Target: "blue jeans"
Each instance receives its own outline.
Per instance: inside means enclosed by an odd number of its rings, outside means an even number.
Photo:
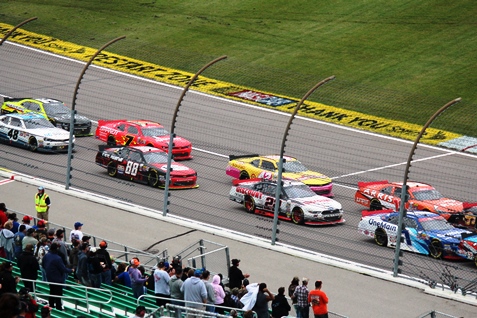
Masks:
[[[309,318],[309,306],[300,306],[296,305],[295,309],[296,309],[297,318]]]
[[[109,285],[112,285],[111,272],[111,270],[106,270],[108,271],[105,271],[101,273],[102,279],[102,283]]]

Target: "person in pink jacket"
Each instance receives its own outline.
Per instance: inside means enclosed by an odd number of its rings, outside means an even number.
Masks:
[[[224,306],[224,302],[225,292],[223,288],[220,284],[221,280],[219,275],[214,275],[213,277],[212,284],[211,284],[214,289],[215,297],[215,303],[213,303],[217,306]],[[224,308],[215,307],[215,312],[220,314],[224,314]]]

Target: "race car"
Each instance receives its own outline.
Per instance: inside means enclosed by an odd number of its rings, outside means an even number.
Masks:
[[[165,187],[168,157],[166,153],[158,148],[146,146],[123,146],[109,147],[101,144],[97,153],[95,161],[97,164],[107,169],[108,173],[111,177],[118,177],[142,183],[146,183],[153,187]],[[192,169],[182,164],[172,161],[171,166],[172,170],[170,173],[171,180],[169,186],[170,189],[180,189],[197,188],[197,173]]]
[[[108,146],[123,145],[134,145],[155,147],[167,152],[170,139],[170,134],[161,124],[147,120],[128,120],[122,119],[120,120],[99,120],[95,135],[96,138],[106,142]],[[176,160],[192,159],[191,153],[192,149],[191,142],[181,137],[176,136],[173,140],[172,156]]]
[[[432,186],[428,184],[419,182],[407,182],[408,190],[408,200],[406,203],[406,209],[434,212],[439,214],[455,226],[465,227],[471,229],[475,229],[477,215],[466,209],[463,202],[446,198],[437,190]],[[401,199],[402,183],[383,180],[384,181],[366,182],[358,182],[358,189],[355,194],[355,202],[367,207],[372,211],[387,209],[398,209]]]
[[[64,129],[69,131],[71,119],[71,109],[66,106],[63,102],[55,99],[47,98],[39,98],[35,99],[31,98],[13,98],[5,97],[1,109],[1,114],[16,113],[24,114],[31,113],[37,113],[42,114],[45,118],[49,119],[54,126]],[[76,114],[75,116],[74,129],[73,133],[77,136],[87,136],[91,135],[91,120],[87,117]]]
[[[291,221],[296,224],[322,225],[345,223],[342,207],[340,203],[330,198],[318,195],[311,190],[306,184],[298,181],[287,180],[283,182],[283,185],[280,197],[280,205],[278,218],[284,220]],[[265,179],[250,179],[248,180],[235,180],[229,194],[230,200],[243,204],[247,212],[266,216],[270,217],[274,217],[275,202],[277,185],[276,181]]]
[[[33,113],[27,114],[9,114],[0,116],[0,140],[8,144],[21,147],[26,148],[32,151],[57,152],[67,152],[69,144],[69,132],[54,126],[50,121],[39,114]],[[73,148],[75,140],[73,135],[72,146]]]
[[[275,155],[271,155],[261,156],[256,154],[254,155],[230,155],[228,165],[226,169],[226,174],[236,179],[242,180],[247,179],[261,178],[268,179],[276,179],[278,172],[278,163],[281,156]],[[282,174],[283,179],[300,181],[308,185],[316,194],[329,197],[333,197],[332,188],[332,179],[318,172],[312,171],[307,168],[299,161],[295,158],[288,156],[283,156],[284,160]]]
[[[464,258],[473,260],[476,256],[467,257],[471,254],[461,246],[462,235],[471,234],[471,232],[463,229],[456,228],[449,223],[440,215],[426,211],[413,211],[407,213],[403,220],[403,224],[401,249],[430,256],[434,258],[460,259]],[[358,229],[361,234],[374,238],[375,243],[380,246],[391,247],[395,248],[397,239],[399,212],[390,212],[364,216],[358,224]]]
[[[477,233],[463,233],[462,236],[462,240],[460,244],[460,247],[462,251],[463,251],[461,256],[464,258],[468,259],[473,260],[475,265],[477,266]]]

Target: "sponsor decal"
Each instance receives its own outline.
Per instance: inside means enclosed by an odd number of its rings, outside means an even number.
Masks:
[[[298,115],[324,121],[410,140],[414,140],[421,130],[423,126],[388,119],[373,115],[368,115],[315,102],[308,101],[300,107]],[[264,107],[276,109],[285,112],[292,113],[298,102],[295,98],[277,95],[269,92],[259,92],[254,89],[199,76],[191,85],[193,89],[217,96],[236,100]],[[94,59],[94,64],[103,67],[156,80],[162,82],[174,85],[183,86],[187,85],[194,74],[157,65],[147,62],[103,51]],[[96,49],[90,48],[21,29],[17,29],[9,38],[10,41],[69,57],[78,60],[87,61],[96,53]],[[421,138],[421,142],[434,145],[440,144],[463,136],[461,135],[429,127]],[[0,22],[0,34],[6,34],[14,27]]]
[[[382,228],[386,230],[391,230],[389,231],[397,232],[397,226],[393,224],[388,223],[383,221],[379,221],[370,218],[368,222],[368,223],[374,227],[377,227]]]
[[[263,194],[257,191],[246,188],[241,187],[237,187],[236,190],[236,192],[241,194],[248,195],[261,199]]]

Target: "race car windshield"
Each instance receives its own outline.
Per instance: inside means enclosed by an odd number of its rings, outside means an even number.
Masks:
[[[316,195],[307,185],[303,184],[304,185],[299,185],[287,187],[283,188],[286,194],[290,199],[301,198],[311,197]]]
[[[424,229],[424,230],[428,231],[445,230],[451,230],[455,228],[445,220],[442,218],[427,218],[425,219],[421,219],[421,224]]]
[[[167,163],[168,157],[166,153],[160,152],[148,152],[143,154],[146,162],[149,164],[158,163]],[[174,160],[171,161],[174,162]]]
[[[158,127],[156,128],[142,128],[142,132],[144,136],[152,136],[150,137],[158,136],[162,136],[169,135],[169,132],[163,128]]]
[[[51,115],[52,114],[66,114],[70,113],[70,111],[63,103],[59,102],[47,102],[49,103],[44,103],[43,106],[45,110],[46,113]]]
[[[303,172],[308,170],[301,162],[294,160],[296,161],[288,161],[283,164],[284,171],[287,172]]]
[[[25,126],[28,129],[50,128],[54,128],[55,126],[48,120],[44,118],[33,118],[35,119],[30,119],[24,120]]]
[[[430,200],[428,201],[434,200],[438,200],[443,198],[443,197],[437,190],[433,189],[434,190],[429,190],[415,191],[413,192],[415,199],[421,201],[425,201]]]

